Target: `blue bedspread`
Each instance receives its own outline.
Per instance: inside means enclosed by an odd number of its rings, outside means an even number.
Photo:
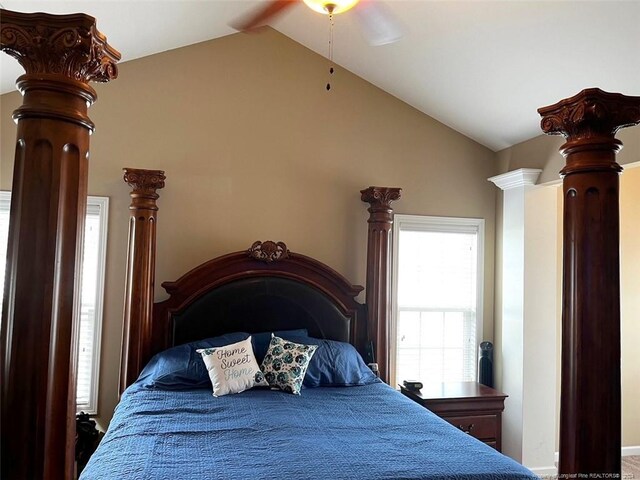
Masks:
[[[150,479],[159,480],[198,479],[355,479],[364,480],[387,479],[537,479],[531,472],[482,443],[461,432],[386,385],[380,383],[366,386],[343,388],[320,387],[304,389],[301,396],[266,390],[256,390],[215,398],[209,390],[173,391],[145,390],[134,384],[124,395],[114,415],[109,430],[81,476],[81,480]]]

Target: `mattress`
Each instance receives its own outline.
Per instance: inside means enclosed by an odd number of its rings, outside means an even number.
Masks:
[[[299,396],[276,391],[254,389],[241,394],[213,397],[210,390],[166,391],[145,389],[135,383],[124,394],[105,436],[81,476],[81,480],[146,479],[168,480],[185,479],[269,479],[278,478],[301,479],[417,479],[498,480],[537,479],[535,475],[514,461],[457,429],[385,384],[378,383],[366,386],[305,388]]]

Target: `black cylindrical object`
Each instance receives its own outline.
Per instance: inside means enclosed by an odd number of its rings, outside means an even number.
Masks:
[[[479,350],[478,382],[489,387],[493,388],[494,384],[493,371],[493,343],[485,341],[480,343]]]

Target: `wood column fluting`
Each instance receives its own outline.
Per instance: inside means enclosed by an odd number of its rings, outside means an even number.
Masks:
[[[361,200],[369,204],[367,259],[366,300],[368,311],[368,323],[367,328],[369,340],[374,342],[374,351],[378,365],[380,378],[385,382],[389,383],[389,349],[390,345],[389,332],[389,324],[391,317],[391,305],[390,301],[391,289],[391,247],[393,216],[392,202],[401,198],[401,188],[377,187],[372,186],[361,191]]]
[[[121,359],[120,394],[135,380],[153,354],[154,335],[152,314],[154,301],[155,264],[156,244],[156,226],[158,206],[156,202],[159,197],[157,190],[163,188],[165,179],[164,171],[124,168],[124,181],[132,187],[129,226],[129,235],[125,290],[123,337]]]
[[[559,474],[613,474],[620,475],[621,467],[620,279],[619,252],[619,174],[622,169],[614,158],[623,145],[615,136],[617,129],[640,123],[640,98],[608,93],[597,89],[587,89],[572,97],[538,110],[542,118],[541,126],[544,133],[563,135],[568,140],[559,150],[566,159],[566,166],[562,169],[564,198],[562,347]]]
[[[79,324],[80,279],[85,220],[90,134],[95,127],[87,115],[88,108],[96,99],[96,93],[87,83],[91,81],[105,82],[117,77],[116,63],[121,55],[106,43],[106,39],[96,28],[95,18],[82,14],[65,15],[29,14],[0,10],[0,49],[17,59],[27,72],[17,79],[17,86],[23,96],[23,104],[12,115],[17,124],[17,134],[0,339],[1,426],[1,478],[6,479],[55,479],[72,478],[74,464],[77,339]]]

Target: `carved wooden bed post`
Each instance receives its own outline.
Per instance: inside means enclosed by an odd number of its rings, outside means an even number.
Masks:
[[[152,318],[154,299],[157,205],[156,201],[159,197],[157,190],[163,188],[165,179],[164,171],[124,168],[124,181],[132,187],[131,196],[128,249],[125,292],[123,337],[121,355],[120,394],[136,380],[140,372],[152,355],[153,337]]]
[[[377,187],[372,186],[361,191],[361,201],[371,204],[369,208],[367,258],[366,299],[368,310],[368,324],[367,328],[369,339],[374,342],[376,359],[379,369],[380,378],[385,382],[389,382],[389,325],[391,310],[390,296],[391,248],[393,213],[391,202],[401,198],[401,188]]]
[[[619,173],[622,169],[616,162],[615,155],[623,145],[615,136],[617,129],[640,123],[640,98],[608,93],[597,89],[587,89],[554,105],[539,109],[542,129],[546,134],[561,134],[568,139],[559,151],[566,157],[566,165],[561,172],[564,177],[564,225],[561,398],[559,474],[587,474],[604,473],[620,475],[621,465],[620,293],[619,256]]]
[[[10,479],[42,478],[51,479],[71,478],[74,467],[75,418],[75,376],[78,326],[76,313],[79,309],[80,278],[86,206],[89,142],[94,126],[87,114],[88,106],[96,100],[96,91],[87,84],[91,81],[105,82],[117,77],[116,63],[121,55],[106,43],[106,38],[97,30],[95,18],[82,14],[65,15],[29,14],[0,10],[0,48],[18,60],[27,73],[17,79],[17,86],[23,95],[23,104],[12,115],[18,124],[2,317],[0,368],[2,396],[1,478]]]

